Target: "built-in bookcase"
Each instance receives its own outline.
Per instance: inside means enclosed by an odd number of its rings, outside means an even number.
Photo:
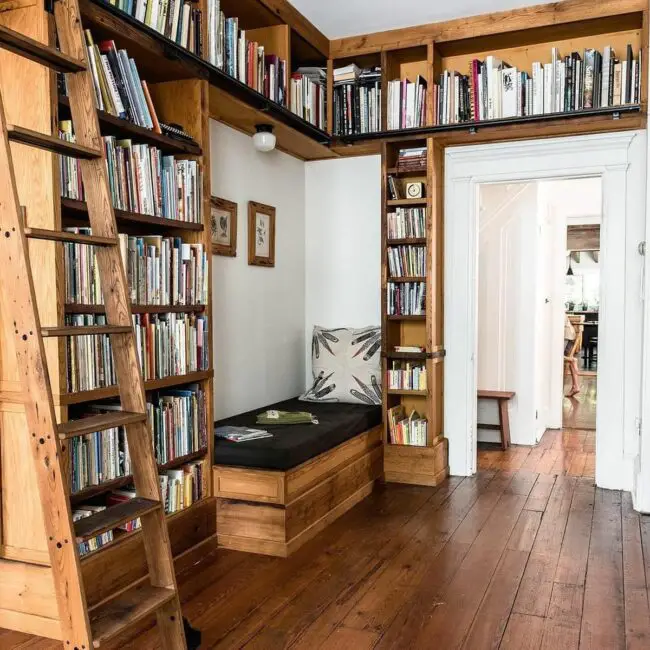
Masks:
[[[386,480],[425,485],[438,485],[447,475],[447,446],[443,433],[442,410],[442,373],[444,357],[442,311],[442,260],[441,187],[435,164],[441,164],[441,150],[432,138],[385,143],[382,147],[382,306],[384,396],[383,400],[385,455],[384,465]],[[407,416],[415,411],[427,421],[427,438],[408,445],[391,439],[389,410],[399,405],[403,406]],[[391,273],[389,261],[391,249],[424,249],[426,264],[424,276],[412,277]],[[394,364],[423,368],[426,373],[426,389],[389,388],[388,371]],[[424,301],[416,303],[416,309],[391,308],[390,289],[416,285],[425,289]],[[420,167],[404,169],[398,166],[399,150],[422,148],[425,154]],[[405,196],[405,183],[423,183],[424,197],[415,199],[402,198],[391,199],[389,182],[397,186],[400,197]],[[412,219],[416,227],[396,231],[389,221],[394,213],[417,216]],[[421,348],[421,352],[408,353],[395,351],[396,346],[413,346]]]

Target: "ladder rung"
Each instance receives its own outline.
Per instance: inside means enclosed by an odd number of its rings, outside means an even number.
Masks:
[[[94,648],[100,648],[105,643],[142,619],[154,613],[163,606],[170,602],[176,595],[175,589],[156,587],[146,584],[138,586],[123,593],[89,612]]]
[[[0,49],[5,49],[41,64],[59,72],[70,73],[80,72],[86,70],[85,64],[53,48],[43,44],[20,33],[0,25]]]
[[[45,229],[26,227],[25,234],[28,238],[35,239],[91,245],[100,246],[116,246],[119,242],[114,238],[80,234],[63,231],[56,231]]]
[[[158,510],[162,506],[160,502],[138,497],[136,497],[120,504],[108,507],[91,515],[74,522],[74,528],[77,543],[81,543],[114,529],[126,523]]]
[[[79,336],[107,334],[111,335],[116,334],[127,334],[133,331],[131,326],[90,325],[92,326],[76,326],[50,327],[42,328],[41,332],[43,337],[56,337]]]
[[[9,124],[7,126],[8,137],[10,141],[16,142],[44,149],[55,153],[80,159],[97,159],[102,157],[101,151],[63,140],[55,136],[45,134],[18,126]]]
[[[108,429],[146,421],[146,414],[123,411],[118,411],[99,414],[80,419],[59,424],[58,427],[59,438],[63,440],[80,436]]]

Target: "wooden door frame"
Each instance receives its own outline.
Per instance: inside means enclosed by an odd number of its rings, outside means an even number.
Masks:
[[[639,432],[641,408],[641,366],[642,324],[641,293],[642,260],[638,257],[637,244],[645,238],[646,131],[625,132],[521,142],[448,148],[445,157],[445,339],[447,354],[445,366],[445,433],[449,441],[450,474],[473,475],[476,471],[476,380],[478,223],[477,208],[478,184],[483,183],[599,176],[603,179],[602,265],[607,271],[602,289],[601,321],[600,398],[597,411],[596,482],[600,487],[631,490],[639,448]],[[625,264],[617,263],[622,253]],[[616,259],[608,260],[616,249]]]

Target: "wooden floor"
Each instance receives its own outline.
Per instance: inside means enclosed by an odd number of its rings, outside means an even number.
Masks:
[[[581,388],[581,392],[575,396],[570,398],[565,397],[563,401],[563,427],[568,428],[591,429],[596,429],[597,378],[595,374],[587,375],[580,374],[579,383]],[[570,387],[570,382],[565,380],[565,396]]]
[[[475,478],[452,478],[437,489],[392,485],[381,488],[287,560],[220,551],[213,553],[179,578],[185,614],[203,633],[203,648],[338,650],[392,649],[453,649],[638,650],[650,648],[650,618],[647,580],[650,576],[650,518],[635,514],[628,494],[595,489],[584,469],[571,475],[575,459],[566,467],[570,454],[582,454],[591,437],[585,432],[545,435],[541,448],[524,454],[516,448],[500,456],[480,455],[483,468]],[[20,634],[0,631],[0,648],[42,650],[61,646]],[[122,648],[145,650],[158,647],[155,635],[150,631]]]

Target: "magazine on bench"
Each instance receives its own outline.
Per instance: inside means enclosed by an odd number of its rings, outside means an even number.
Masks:
[[[233,442],[243,442],[265,438],[273,437],[273,434],[265,430],[259,429],[253,429],[245,427],[229,426],[222,426],[215,429],[215,435]]]

